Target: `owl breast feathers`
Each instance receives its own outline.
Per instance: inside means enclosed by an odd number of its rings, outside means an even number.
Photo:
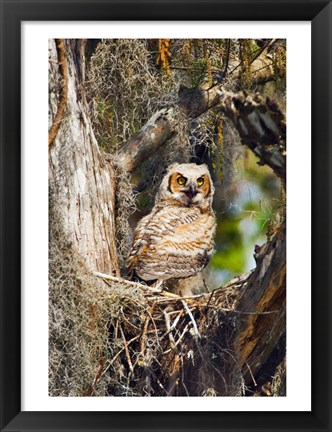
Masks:
[[[141,219],[135,231],[133,246],[128,262],[129,271],[136,274],[142,279],[147,281],[154,280],[165,280],[173,278],[185,278],[194,275],[202,270],[208,262],[213,251],[216,222],[212,207],[214,189],[208,169],[206,165],[186,164],[173,164],[169,168],[167,173],[163,179],[156,200],[155,205],[150,214]]]

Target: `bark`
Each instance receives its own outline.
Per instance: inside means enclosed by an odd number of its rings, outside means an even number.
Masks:
[[[143,127],[142,129],[125,143],[123,145],[119,157],[119,161],[125,170],[129,172],[133,172],[135,168],[152,154],[156,152],[161,145],[174,134],[176,121],[174,117],[174,110],[170,108],[161,110],[154,115]]]
[[[68,236],[68,240],[84,259],[89,269],[109,273],[119,274],[119,268],[115,240],[115,172],[111,165],[107,163],[95,139],[88,113],[89,112],[82,86],[82,69],[84,64],[80,42],[66,40],[63,44],[68,71],[66,107],[62,118],[56,117],[58,110],[58,84],[63,78],[59,71],[61,50],[57,50],[55,42],[51,40],[49,49],[50,63],[50,104],[49,121],[52,126],[58,121],[58,129],[49,153],[49,176],[50,198],[60,212],[63,226]],[[55,130],[51,125],[50,130]]]
[[[284,113],[280,110],[279,106],[268,98],[264,99],[261,95],[257,94],[253,96],[245,94],[241,92],[237,93],[226,91],[219,85],[206,90],[198,89],[188,89],[184,88],[180,89],[180,108],[190,117],[197,117],[209,109],[214,108],[220,110],[232,120],[240,135],[243,144],[247,145],[261,160],[261,164],[268,164],[274,171],[278,177],[285,179],[286,169],[286,122]]]
[[[249,277],[244,291],[236,306],[237,310],[249,314],[242,316],[241,324],[234,343],[235,351],[239,353],[243,374],[247,383],[251,381],[253,376],[261,369],[284,334],[286,326],[286,227],[284,222],[271,241],[256,249],[255,255],[257,266],[254,271]]]
[[[220,98],[218,107],[232,120],[240,135],[243,144],[247,145],[255,154],[260,160],[261,165],[266,164],[270,166],[279,178],[285,181],[286,175],[286,121],[284,113],[280,110],[279,106],[268,98],[264,99],[261,95],[257,94],[252,96],[241,93],[236,94],[222,90],[218,91]]]

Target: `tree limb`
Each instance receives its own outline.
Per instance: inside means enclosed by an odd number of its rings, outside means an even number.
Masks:
[[[123,146],[119,155],[119,160],[125,170],[132,173],[136,167],[144,160],[157,151],[162,144],[174,134],[175,120],[173,114],[173,108],[163,109],[152,116],[142,129],[130,138]]]
[[[182,111],[189,117],[199,116],[207,110],[213,108],[219,109],[232,120],[241,137],[242,142],[248,146],[260,159],[260,163],[269,165],[284,183],[286,176],[286,117],[277,104],[268,98],[264,99],[260,94],[246,95],[242,92],[236,93],[224,90],[222,86],[218,85],[208,89],[189,89],[182,86],[179,95],[179,104]],[[142,129],[131,138],[123,145],[119,158],[125,170],[132,172],[141,162],[159,149],[161,145],[175,133],[176,122],[173,108],[160,110],[144,125]]]
[[[280,110],[279,105],[268,98],[264,99],[261,95],[257,94],[253,96],[244,94],[241,92],[236,94],[222,90],[218,90],[220,98],[218,107],[232,120],[240,135],[242,142],[248,146],[260,160],[261,165],[267,164],[272,168],[278,177],[285,181],[286,177],[286,121],[284,113]]]

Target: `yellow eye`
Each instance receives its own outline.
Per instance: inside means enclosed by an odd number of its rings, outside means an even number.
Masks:
[[[204,183],[204,178],[201,177],[197,179],[197,183],[198,187],[201,187]]]
[[[184,185],[186,183],[187,179],[185,177],[181,176],[177,178],[177,183],[180,185]]]

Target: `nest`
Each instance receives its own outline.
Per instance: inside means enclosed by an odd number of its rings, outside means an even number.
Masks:
[[[98,393],[98,379],[108,373],[109,379],[108,394],[115,396],[215,396],[226,395],[237,396],[243,394],[244,388],[239,362],[232,348],[232,340],[236,329],[238,316],[235,310],[236,299],[245,281],[240,279],[234,280],[225,287],[211,293],[188,297],[182,297],[166,291],[161,291],[145,285],[97,273],[105,281],[104,296],[121,292],[121,306],[115,315],[110,316],[109,331],[109,356],[104,359],[98,370],[92,385],[84,394],[92,396]]]

